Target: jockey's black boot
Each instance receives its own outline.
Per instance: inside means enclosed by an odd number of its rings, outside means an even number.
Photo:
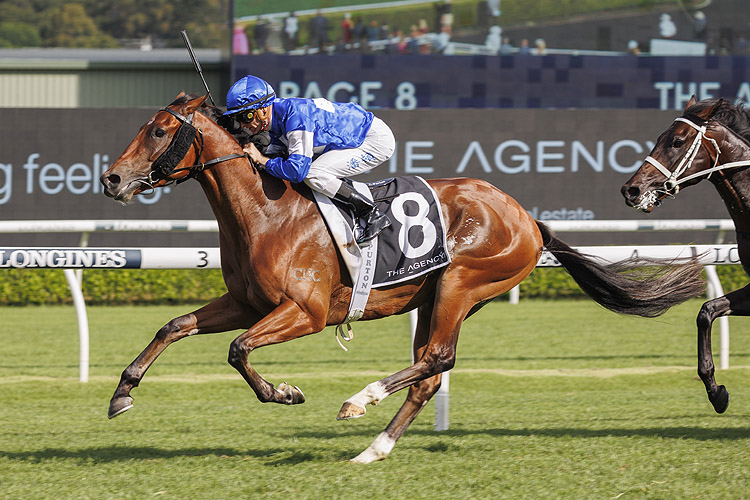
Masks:
[[[369,241],[376,237],[380,232],[391,225],[391,222],[387,216],[381,213],[374,204],[365,198],[346,182],[344,181],[334,197],[334,198],[347,204],[352,207],[357,217],[365,220],[365,227],[361,235],[357,238],[356,242],[360,245]]]

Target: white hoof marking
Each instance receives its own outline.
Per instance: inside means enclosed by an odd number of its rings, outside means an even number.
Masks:
[[[354,463],[361,463],[366,464],[385,459],[390,453],[394,447],[396,442],[383,431],[373,442],[370,446],[356,457],[350,460]]]

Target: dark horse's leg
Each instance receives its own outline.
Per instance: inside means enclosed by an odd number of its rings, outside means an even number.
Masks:
[[[173,319],[158,331],[155,337],[151,342],[141,353],[123,372],[118,386],[110,402],[108,417],[112,418],[126,411],[132,407],[133,401],[129,391],[138,386],[145,373],[155,360],[171,343],[191,335],[223,332],[243,328],[247,328],[261,318],[260,314],[253,309],[234,300],[228,293],[220,298],[193,312]]]
[[[410,388],[406,399],[396,415],[385,429],[366,450],[351,461],[358,463],[368,463],[386,458],[398,440],[440,387],[442,375],[438,374],[413,384]],[[420,307],[413,348],[414,354],[414,359],[421,359],[429,337],[432,310],[432,304],[427,304]]]
[[[724,385],[718,386],[714,378],[714,366],[711,347],[711,334],[713,321],[717,318],[730,315],[746,316],[750,315],[750,284],[741,289],[734,291],[716,299],[704,303],[697,317],[698,335],[698,373],[706,388],[709,399],[717,413],[722,413],[727,409],[729,402],[729,394]]]
[[[299,388],[290,386],[285,383],[281,384],[276,388],[260,376],[251,365],[248,358],[250,353],[256,348],[288,341],[303,336],[321,331],[325,326],[325,320],[319,322],[314,318],[325,318],[325,314],[316,315],[305,311],[300,305],[292,300],[285,300],[270,313],[233,341],[230,347],[228,362],[243,376],[261,402],[274,402],[284,404],[296,404],[304,402],[304,396]]]

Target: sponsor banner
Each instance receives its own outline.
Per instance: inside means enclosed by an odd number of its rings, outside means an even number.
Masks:
[[[75,269],[174,269],[201,268],[220,268],[220,253],[218,248],[154,248],[132,249],[106,248],[26,248],[0,247],[0,268],[20,268],[29,269],[42,268]]]
[[[0,268],[49,268],[72,269],[82,268],[101,269],[109,268],[136,269],[141,267],[141,254],[139,250],[107,249],[41,248],[0,248]]]
[[[678,263],[682,261],[695,258],[703,265],[716,265],[741,264],[737,245],[692,245],[688,246],[676,245],[657,245],[653,246],[639,246],[575,247],[577,251],[590,256],[594,256],[604,264],[619,262],[628,259],[671,259]],[[551,253],[544,250],[536,267],[560,267],[560,263]]]
[[[405,110],[424,108],[598,108],[681,110],[693,94],[700,98],[721,97],[750,103],[750,56],[658,57],[571,55],[534,55],[469,56],[344,54],[331,56],[292,56],[264,54],[233,56],[233,82],[246,75],[260,73],[276,90],[278,97],[324,97],[332,101],[353,101],[370,110],[385,108]]]
[[[374,111],[393,129],[398,144],[392,159],[368,173],[355,177],[358,181],[369,182],[400,175],[418,175],[424,178],[476,177],[484,179],[516,198],[533,217],[544,220],[699,219],[727,219],[726,208],[710,184],[705,182],[681,191],[675,200],[668,200],[651,215],[641,214],[625,205],[619,188],[643,162],[660,133],[670,125],[679,112],[651,110],[419,109],[411,111],[383,110]],[[7,109],[0,125],[0,220],[100,219],[105,220],[213,220],[213,214],[198,182],[192,181],[137,197],[128,207],[104,197],[97,177],[118,157],[146,120],[158,110]],[[218,246],[218,234],[175,231],[157,233],[139,232],[132,232],[91,232],[88,247]],[[662,233],[565,235],[566,242],[579,244],[642,242],[714,242],[717,232]],[[1,233],[0,246],[81,247],[79,233],[16,234]]]

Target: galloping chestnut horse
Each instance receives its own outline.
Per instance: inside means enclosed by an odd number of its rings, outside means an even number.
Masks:
[[[676,196],[680,189],[707,179],[713,184],[724,202],[735,225],[740,260],[746,272],[750,273],[750,168],[750,115],[742,107],[723,99],[709,99],[698,102],[694,95],[686,105],[682,116],[676,119],[667,130],[660,135],[656,144],[644,163],[622,188],[626,203],[648,214],[665,198]],[[714,366],[711,348],[711,330],[713,321],[722,316],[734,315],[745,316],[750,315],[750,285],[704,303],[697,317],[698,333],[698,373],[706,388],[709,399],[717,413],[723,413],[729,405],[729,394],[724,385],[718,386],[714,377]]]
[[[228,361],[245,379],[260,401],[294,405],[305,401],[300,389],[282,382],[277,388],[260,376],[248,361],[252,350],[318,332],[328,325],[339,325],[346,316],[352,290],[351,280],[332,242],[309,189],[303,184],[290,184],[252,166],[234,137],[215,122],[222,111],[204,103],[206,97],[180,95],[173,103],[154,114],[117,160],[101,177],[106,195],[126,204],[138,192],[194,177],[201,185],[218,222],[222,270],[228,292],[210,304],[167,323],[140,355],[124,370],[109,407],[110,419],[132,407],[131,390],[138,385],[149,367],[168,345],[187,336],[245,329],[230,345]],[[368,386],[342,404],[338,419],[362,417],[368,404],[375,404],[397,391],[409,387],[408,398],[385,430],[353,462],[366,463],[385,458],[403,433],[440,386],[441,373],[453,367],[461,322],[489,301],[520,283],[536,266],[544,245],[552,252],[589,295],[609,309],[621,313],[653,316],[704,291],[699,266],[695,263],[673,266],[644,280],[616,271],[574,251],[532,218],[515,200],[484,181],[463,178],[428,181],[439,196],[452,261],[449,266],[406,282],[372,290],[363,319],[370,320],[418,309],[413,365]],[[295,280],[293,268],[316,269],[320,281]]]

